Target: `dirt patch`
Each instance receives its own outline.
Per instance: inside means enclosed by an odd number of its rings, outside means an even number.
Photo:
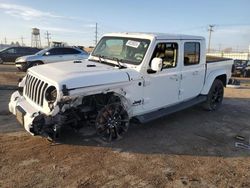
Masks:
[[[110,144],[100,141],[97,137],[87,134],[88,128],[83,129],[77,133],[71,130],[65,130],[58,144],[52,144],[39,137],[34,137],[25,132],[22,127],[18,125],[14,117],[8,113],[8,101],[12,91],[0,90],[0,187],[250,187],[250,150],[235,148],[235,135],[245,136],[247,144],[250,134],[250,118],[249,114],[250,104],[250,89],[247,79],[242,89],[226,89],[222,108],[216,112],[207,112],[202,110],[200,106],[193,107],[147,124],[141,125],[132,124],[123,139]]]
[[[16,86],[18,82],[19,79],[24,77],[24,73],[2,73],[1,71],[0,76],[0,86]]]
[[[2,89],[3,86],[16,86],[18,82],[19,79],[24,77],[26,73],[17,71],[17,69],[14,64],[0,64],[0,88]]]

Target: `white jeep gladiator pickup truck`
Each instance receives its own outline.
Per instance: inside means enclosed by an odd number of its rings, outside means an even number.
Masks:
[[[207,110],[212,111],[218,109],[222,102],[225,87],[231,75],[232,60],[224,59],[214,59],[206,60],[206,47],[204,38],[197,36],[175,35],[152,33],[111,33],[103,36],[93,51],[88,60],[79,60],[43,65],[30,68],[25,76],[19,83],[19,89],[12,94],[9,105],[9,109],[28,132],[34,135],[40,135],[52,140],[58,137],[61,127],[68,126],[78,129],[85,125],[93,125],[96,129],[97,134],[102,138],[109,141],[119,138],[128,130],[129,122],[133,120],[144,123],[202,102]]]

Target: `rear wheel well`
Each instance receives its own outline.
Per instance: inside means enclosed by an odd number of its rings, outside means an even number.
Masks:
[[[221,81],[223,84],[225,88],[227,83],[227,78],[226,74],[224,74],[219,76],[218,76],[214,79],[217,79]]]

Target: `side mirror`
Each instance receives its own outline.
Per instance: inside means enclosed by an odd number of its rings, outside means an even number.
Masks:
[[[47,53],[43,54],[47,56],[50,55],[50,52],[46,52]]]
[[[151,69],[154,71],[158,72],[162,70],[162,59],[160,58],[153,58],[153,60],[151,62]]]

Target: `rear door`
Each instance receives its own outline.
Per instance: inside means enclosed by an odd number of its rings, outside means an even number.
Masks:
[[[180,96],[179,96],[181,101],[190,99],[195,97],[199,95],[202,89],[204,84],[205,70],[205,61],[202,53],[201,52],[206,49],[204,49],[203,42],[199,40],[183,40],[182,43],[183,52],[182,55],[181,79],[180,92]]]
[[[64,53],[63,56],[63,60],[66,61],[77,59],[77,56],[80,52],[77,50],[70,48],[63,48]]]
[[[27,55],[31,54],[29,52],[29,48],[23,47],[18,47],[16,50],[19,57]]]

